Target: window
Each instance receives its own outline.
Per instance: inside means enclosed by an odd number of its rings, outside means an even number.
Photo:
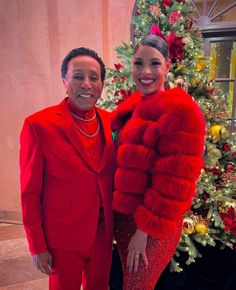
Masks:
[[[222,91],[226,97],[226,101],[229,113],[229,124],[231,131],[236,131],[236,37],[231,37],[224,36],[220,37],[213,37],[205,38],[205,54],[210,57],[210,73],[209,77],[216,80],[219,84]]]
[[[227,105],[229,113],[229,127],[230,131],[236,131],[236,23],[235,19],[236,9],[236,4],[235,0],[218,0],[212,1],[202,0],[194,0],[192,2],[194,9],[193,17],[196,24],[203,34],[205,55],[210,57],[210,73],[209,77],[216,80],[226,97],[225,101]]]

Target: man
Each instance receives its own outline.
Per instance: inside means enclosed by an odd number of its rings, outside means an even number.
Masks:
[[[47,108],[30,116],[25,120],[20,139],[21,144],[20,155],[22,214],[30,251],[33,257],[33,264],[42,272],[49,275],[49,290],[79,290],[82,283],[84,290],[107,290],[111,258],[113,226],[112,205],[112,187],[114,160],[114,150],[110,126],[109,113],[94,106],[102,93],[105,74],[105,67],[103,62],[96,52],[82,47],[72,50],[62,62],[61,73],[67,96],[59,105]]]

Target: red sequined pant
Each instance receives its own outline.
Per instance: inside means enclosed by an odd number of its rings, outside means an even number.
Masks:
[[[180,238],[182,227],[182,220],[178,226],[169,236],[162,240],[159,240],[153,237],[149,236],[147,242],[146,253],[148,260],[148,268],[146,269],[143,261],[140,255],[138,271],[130,273],[129,272],[126,266],[127,253],[128,245],[131,238],[135,232],[137,228],[132,215],[125,215],[117,213],[115,215],[115,239],[117,243],[117,248],[121,259],[123,271],[123,290],[153,290],[162,272],[165,268],[171,259],[174,254],[176,248],[178,244]]]

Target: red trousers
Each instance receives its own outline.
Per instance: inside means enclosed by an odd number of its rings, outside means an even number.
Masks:
[[[153,237],[149,236],[147,242],[146,253],[148,261],[148,267],[147,270],[143,260],[141,256],[137,272],[129,273],[126,265],[128,250],[128,245],[131,238],[136,230],[136,225],[133,219],[133,215],[126,215],[115,213],[115,237],[117,244],[117,248],[121,259],[123,271],[123,290],[153,290],[162,272],[165,268],[171,259],[174,253],[179,241],[182,229],[182,221],[180,221],[178,225],[174,231],[168,236],[164,240],[159,240]]]
[[[81,251],[75,250],[49,249],[53,257],[53,268],[55,269],[55,273],[49,276],[49,290],[80,290],[82,283],[83,287],[83,290],[108,290],[112,248],[112,242],[107,242],[105,232],[104,222],[98,226],[97,234],[93,246],[86,250]]]

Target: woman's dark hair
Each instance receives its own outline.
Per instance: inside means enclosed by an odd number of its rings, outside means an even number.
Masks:
[[[88,48],[82,47],[78,48],[76,48],[72,50],[67,54],[62,63],[61,68],[61,76],[64,80],[65,79],[68,69],[68,65],[71,59],[72,59],[78,56],[88,56],[93,58],[99,63],[101,71],[101,80],[104,81],[105,77],[106,71],[104,63],[101,58],[100,58],[96,52]]]
[[[156,35],[154,35],[150,34],[144,38],[136,45],[134,49],[134,53],[132,54],[135,54],[140,46],[140,45],[149,46],[154,48],[160,52],[164,57],[166,61],[168,61],[169,55],[169,49],[168,45],[164,39]]]

